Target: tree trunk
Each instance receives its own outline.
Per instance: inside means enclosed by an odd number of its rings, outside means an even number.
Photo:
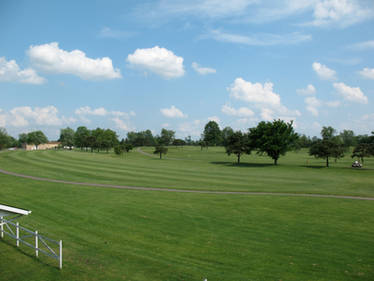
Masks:
[[[361,162],[363,165],[364,161],[364,158],[362,156],[361,158]]]
[[[278,158],[275,158],[274,161],[274,165],[277,165],[277,162]]]
[[[326,167],[329,167],[329,157],[326,157]]]
[[[160,159],[162,159],[162,153],[160,151]]]
[[[238,154],[237,157],[237,163],[240,164],[240,154]]]

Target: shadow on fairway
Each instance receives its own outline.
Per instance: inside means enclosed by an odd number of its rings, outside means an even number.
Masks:
[[[235,167],[244,167],[242,168],[249,167],[265,167],[274,166],[273,164],[267,163],[241,163],[239,164],[234,162],[220,161],[216,161],[212,162],[209,162],[212,164],[228,166]]]
[[[326,168],[326,166],[324,165],[320,166],[322,165],[315,166],[303,165],[301,167],[307,168],[318,169]]]

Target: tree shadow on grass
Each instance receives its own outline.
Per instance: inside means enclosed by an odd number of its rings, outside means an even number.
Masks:
[[[318,165],[316,166],[312,165],[314,166],[310,165],[302,165],[301,167],[307,168],[318,169],[326,168],[326,166],[324,165]]]
[[[243,168],[254,167],[265,167],[274,166],[273,164],[267,163],[239,163],[239,164],[235,162],[219,161],[213,161],[215,162],[210,162],[211,164],[220,165],[231,167],[239,167]]]

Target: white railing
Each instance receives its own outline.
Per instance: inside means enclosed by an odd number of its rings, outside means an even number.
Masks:
[[[43,235],[41,235],[36,231],[32,231],[24,227],[20,226],[18,222],[14,223],[1,217],[0,218],[0,235],[2,240],[4,238],[4,234],[16,240],[17,247],[19,247],[21,243],[35,250],[36,257],[38,257],[40,252],[59,261],[59,268],[62,269],[62,240],[58,241],[49,238]],[[50,246],[52,244],[55,246]]]

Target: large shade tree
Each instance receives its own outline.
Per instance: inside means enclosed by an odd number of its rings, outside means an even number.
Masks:
[[[286,152],[292,149],[294,145],[298,138],[298,134],[294,131],[293,126],[293,122],[286,123],[282,120],[275,120],[272,122],[267,122],[263,121],[258,124],[257,127],[251,128],[249,130],[249,137],[248,139],[250,147],[256,147],[259,154],[266,154],[274,160],[274,165],[277,165],[279,157],[286,154]]]

